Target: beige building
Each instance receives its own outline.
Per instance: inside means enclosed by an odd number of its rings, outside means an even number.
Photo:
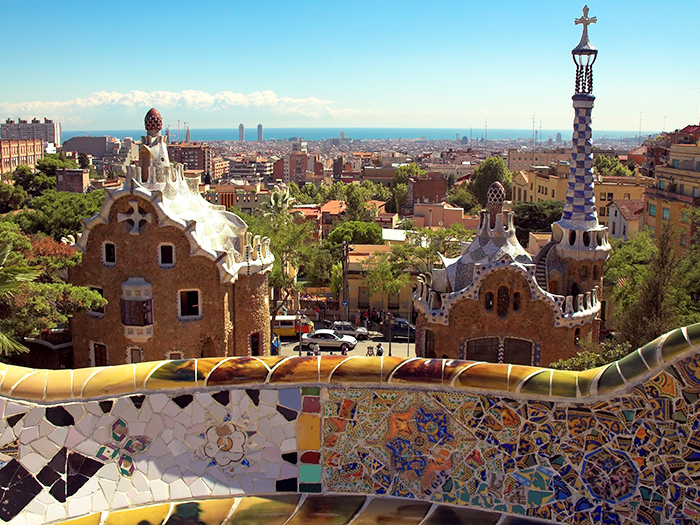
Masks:
[[[29,139],[27,140],[0,140],[0,175],[3,179],[7,177],[20,165],[26,165],[33,169],[35,165],[42,157],[44,153],[42,140],[36,139]]]
[[[528,171],[519,171],[514,174],[512,188],[513,202],[537,202],[555,200],[562,201],[566,199],[566,194],[570,167],[568,163],[562,163],[552,166],[534,166]],[[640,175],[635,177],[629,177],[599,176],[595,184],[595,195],[597,202],[599,225],[608,226],[608,203],[612,201],[633,200],[642,199],[648,185],[654,180]]]
[[[560,148],[562,149],[535,151],[524,151],[516,149],[509,149],[507,155],[507,166],[510,171],[527,170],[534,166],[548,166],[552,164],[557,164],[570,161],[571,157],[571,149]]]
[[[654,232],[659,232],[664,224],[671,224],[679,230],[677,241],[680,248],[684,249],[689,245],[693,231],[691,223],[691,213],[693,209],[700,207],[700,144],[673,144],[670,149],[668,165],[662,166],[657,166],[655,170],[655,178],[653,186],[647,189],[645,196],[647,202],[645,223]]]
[[[414,212],[411,220],[414,228],[428,227],[433,228],[443,227],[446,228],[454,224],[460,224],[469,230],[474,230],[478,228],[479,218],[475,215],[473,216],[465,215],[464,210],[460,207],[453,206],[444,202],[434,204],[428,204],[416,203],[414,206]]]

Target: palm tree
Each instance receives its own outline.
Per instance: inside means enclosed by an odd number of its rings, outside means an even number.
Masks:
[[[10,265],[6,265],[6,261],[11,249],[11,243],[5,243],[0,246],[0,298],[11,295],[24,283],[34,280],[38,275],[40,271],[36,269],[15,264]],[[7,355],[19,352],[28,352],[27,348],[4,333],[0,332],[0,354]]]
[[[290,195],[288,191],[283,192],[276,188],[270,196],[270,201],[260,207],[263,216],[269,218],[274,222],[278,222],[281,218],[283,223],[289,219],[301,215],[300,211],[291,209],[294,200]]]

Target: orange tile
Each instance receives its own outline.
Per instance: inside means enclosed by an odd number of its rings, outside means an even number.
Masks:
[[[82,395],[85,397],[96,397],[113,394],[123,394],[135,392],[134,371],[134,364],[129,364],[103,368],[95,375],[87,380],[83,387]]]
[[[67,400],[71,399],[73,381],[72,370],[51,370],[48,375],[45,395],[45,399],[54,401]]]
[[[299,450],[319,450],[321,445],[321,419],[319,415],[301,413],[298,417],[296,426],[297,432],[297,446]]]
[[[270,377],[269,383],[287,383],[291,382],[296,383],[310,382],[315,383],[319,382],[319,356],[305,356],[303,357],[296,357],[287,359],[279,364],[273,371]]]
[[[351,383],[364,382],[380,383],[382,378],[381,367],[381,359],[377,357],[358,357],[353,356],[345,359],[335,370],[329,380],[335,382]]]
[[[269,372],[265,365],[257,359],[252,357],[236,357],[234,358],[229,358],[220,362],[219,366],[210,371],[205,381],[206,386],[239,385],[265,382]]]
[[[21,399],[42,400],[44,397],[48,372],[47,370],[37,370],[18,382],[11,392],[11,397]]]

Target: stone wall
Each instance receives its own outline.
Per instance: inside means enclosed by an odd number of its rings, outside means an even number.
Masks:
[[[669,333],[611,365],[583,372],[564,372],[532,367],[460,361],[344,356],[218,358],[146,363],[94,369],[47,371],[0,365],[0,520],[14,524],[52,523],[83,516],[81,523],[101,523],[100,511],[120,514],[112,523],[160,523],[188,512],[202,523],[225,523],[234,508],[251,508],[253,496],[263,496],[272,504],[270,517],[312,506],[328,520],[341,524],[373,509],[374,523],[380,523],[379,503],[397,519],[402,500],[414,515],[433,516],[422,523],[471,523],[449,517],[483,509],[493,524],[500,514],[563,523],[696,523],[700,516],[698,471],[700,466],[700,324]],[[218,506],[220,520],[198,514],[205,506],[201,499]],[[295,523],[313,523],[297,516]]]
[[[555,326],[553,310],[550,303],[544,300],[532,300],[529,286],[523,275],[504,269],[494,271],[485,278],[480,288],[478,301],[467,298],[461,299],[449,310],[449,326],[427,322],[424,314],[419,314],[417,323],[420,334],[418,340],[422,341],[425,329],[431,330],[435,336],[435,348],[439,350],[436,357],[460,358],[460,346],[464,341],[474,338],[497,337],[505,333],[509,336],[522,338],[540,343],[541,353],[535,356],[534,362],[546,366],[555,361],[573,356],[578,350],[574,338],[578,327],[580,339],[589,338],[592,327],[591,322],[572,328]],[[502,285],[509,289],[509,307],[505,316],[500,316],[497,310],[498,290]],[[494,296],[494,304],[490,311],[485,308],[485,295],[489,291]],[[520,293],[520,306],[516,312],[513,306],[513,297],[515,293]]]

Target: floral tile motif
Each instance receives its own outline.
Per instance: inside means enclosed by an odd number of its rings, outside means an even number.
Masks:
[[[121,474],[125,476],[132,476],[135,470],[134,461],[134,455],[144,452],[150,443],[150,438],[143,436],[129,436],[127,423],[121,419],[117,419],[111,426],[111,434],[112,442],[102,446],[97,450],[96,457],[102,461],[107,461],[116,459]]]

